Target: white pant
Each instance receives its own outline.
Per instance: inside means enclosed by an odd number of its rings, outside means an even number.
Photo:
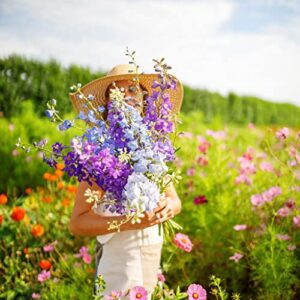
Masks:
[[[161,232],[161,237],[158,233],[158,224],[141,230],[130,230],[117,233],[103,245],[103,249],[102,256],[97,267],[96,277],[101,274],[106,283],[106,288],[105,295],[109,294],[113,291],[127,291],[135,286],[143,286],[147,291],[150,297],[153,289],[157,283],[157,274],[160,269],[161,252],[163,240],[162,231]]]

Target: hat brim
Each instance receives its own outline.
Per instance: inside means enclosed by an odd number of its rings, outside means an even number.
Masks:
[[[108,75],[94,80],[88,83],[81,88],[81,92],[87,97],[90,93],[94,96],[93,103],[96,107],[107,104],[108,99],[106,99],[106,91],[110,84],[114,81],[122,80],[131,79],[137,75],[133,73],[128,74]],[[173,75],[172,75],[177,82],[177,86],[175,90],[169,89],[168,88],[167,92],[170,96],[170,101],[172,105],[172,112],[178,114],[180,111],[183,99],[183,86],[181,82]],[[154,80],[158,80],[158,74],[139,74],[139,81],[140,85],[144,87],[150,96],[153,90],[158,90],[158,88],[155,89],[151,87]],[[82,108],[82,103],[77,97],[78,92],[68,93],[74,108],[78,113],[81,111],[86,112],[87,109]]]

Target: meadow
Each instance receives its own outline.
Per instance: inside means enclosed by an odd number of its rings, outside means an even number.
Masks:
[[[300,255],[300,179],[299,128],[279,126],[257,126],[252,123],[244,125],[225,124],[217,117],[207,124],[201,112],[181,114],[180,134],[175,141],[176,147],[180,146],[174,166],[181,171],[182,179],[176,188],[182,202],[182,212],[174,219],[184,227],[174,239],[164,244],[162,262],[162,274],[158,274],[158,282],[153,299],[201,299],[206,291],[207,299],[300,299],[300,275],[299,271]],[[53,170],[42,162],[40,153],[24,153],[14,146],[19,136],[31,143],[47,136],[50,144],[61,138],[56,126],[44,118],[35,115],[34,107],[30,101],[22,103],[20,116],[0,119],[1,151],[2,162],[0,208],[0,299],[92,299],[95,264],[94,254],[95,238],[74,237],[69,231],[68,224],[76,190],[76,183],[64,174],[62,164]],[[64,139],[68,140],[74,132],[66,132]]]

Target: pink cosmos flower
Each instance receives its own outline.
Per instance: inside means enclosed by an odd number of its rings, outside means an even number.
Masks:
[[[274,168],[272,164],[268,162],[263,161],[263,162],[260,163],[260,168],[262,171],[273,172],[274,170]]]
[[[43,282],[47,280],[51,277],[51,272],[49,271],[43,270],[42,272],[38,274],[38,281]]]
[[[289,129],[286,127],[283,128],[276,132],[276,137],[280,140],[285,140],[289,135]]]
[[[173,241],[176,245],[179,248],[187,252],[191,252],[193,245],[191,241],[188,236],[182,233],[177,233],[174,238]]]
[[[248,158],[243,157],[239,157],[238,159],[240,163],[240,173],[244,174],[248,174],[248,175],[257,173],[256,172],[256,167],[254,163]]]
[[[229,257],[230,260],[234,260],[236,263],[240,261],[239,260],[243,257],[243,254],[236,252],[235,252],[233,256]]]
[[[14,129],[14,124],[10,123],[12,124],[9,124],[8,128],[10,132],[11,130],[11,133]]]
[[[164,281],[166,280],[164,275],[162,273],[158,273],[157,275],[158,281],[162,282],[166,282]]]
[[[19,151],[17,149],[13,149],[12,154],[14,156],[18,156],[19,155]]]
[[[104,299],[107,300],[113,300],[120,299],[123,295],[122,291],[111,291],[111,293],[110,294],[105,296]]]
[[[211,136],[215,139],[218,140],[222,140],[226,138],[226,132],[224,131],[215,131],[208,129],[207,128],[206,133],[207,135]]]
[[[247,225],[245,224],[237,224],[239,225],[235,225],[233,228],[237,231],[241,231],[247,229]]]
[[[294,209],[295,207],[295,201],[292,199],[288,199],[284,204],[284,206],[290,208],[290,209]]]
[[[35,299],[40,299],[41,297],[42,296],[38,293],[32,293],[32,298]]]
[[[287,241],[291,239],[291,237],[289,235],[285,234],[277,234],[276,237],[280,240]]]
[[[58,241],[56,240],[52,242],[53,243],[48,244],[43,247],[44,252],[50,252],[54,250],[54,246],[58,244]]]
[[[300,215],[296,215],[298,216],[294,216],[293,219],[293,223],[294,227],[299,228],[300,228]]]
[[[202,156],[198,157],[196,160],[197,164],[199,164],[201,166],[206,166],[208,163],[208,161],[206,157]]]
[[[286,217],[290,215],[291,211],[289,207],[283,207],[281,208],[277,211],[277,215],[280,217]]]
[[[249,123],[248,124],[248,128],[250,129],[254,129],[255,127],[255,125],[251,122]]]
[[[194,198],[194,204],[196,205],[205,204],[203,203],[208,203],[207,199],[206,199],[205,195],[200,195]]]
[[[82,257],[83,261],[88,264],[92,263],[91,262],[91,257],[88,253],[88,248],[86,246],[82,246],[79,251],[80,252],[74,255],[74,256],[78,258]]]
[[[297,153],[298,153],[296,148],[294,146],[290,146],[289,148],[289,152],[288,153],[290,157],[296,157]]]
[[[202,300],[206,300],[207,298],[207,293],[206,291],[201,285],[197,284],[190,284],[188,288],[187,293],[189,297],[189,300],[195,300],[193,299]]]
[[[296,245],[292,244],[289,244],[287,248],[288,248],[289,251],[294,251],[296,249]]]
[[[252,180],[249,176],[248,178],[248,175],[244,173],[236,177],[234,182],[236,183],[234,184],[238,184],[237,185],[242,183],[247,185],[251,185],[252,184]]]
[[[195,168],[191,167],[193,168],[189,168],[186,173],[188,176],[194,176],[195,174]]]
[[[141,286],[137,286],[133,288],[132,288],[129,293],[129,296],[130,300],[137,300],[135,299],[143,300],[147,300],[147,292],[145,288]]]
[[[88,264],[90,264],[92,259],[91,260],[91,256],[88,254],[84,254],[82,257],[83,261]]]

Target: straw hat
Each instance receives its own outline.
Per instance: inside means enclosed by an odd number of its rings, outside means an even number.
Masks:
[[[92,103],[96,106],[106,105],[107,100],[106,97],[106,91],[110,84],[114,81],[131,79],[137,76],[136,75],[131,64],[119,64],[112,68],[107,74],[107,75],[100,78],[94,80],[81,87],[81,92],[87,97],[90,93],[95,97]],[[183,86],[181,82],[173,75],[172,75],[177,82],[177,86],[176,90],[167,89],[170,96],[170,101],[172,104],[172,111],[175,113],[179,113],[182,104],[183,96]],[[158,80],[158,73],[152,74],[139,74],[139,84],[149,93],[146,95],[151,95],[153,88],[151,88],[153,80]],[[78,113],[87,110],[82,107],[82,102],[77,97],[77,92],[69,93],[70,98],[72,102],[73,106]],[[132,73],[128,72],[132,69]]]

